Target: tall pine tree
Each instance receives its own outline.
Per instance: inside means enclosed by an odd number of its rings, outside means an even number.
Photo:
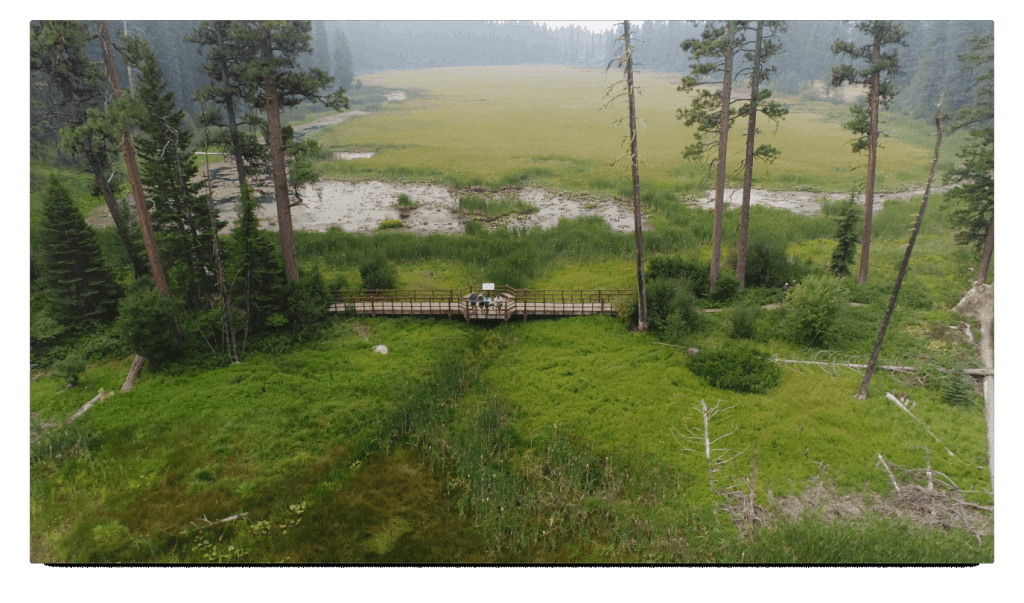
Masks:
[[[971,51],[958,56],[965,71],[972,70],[976,96],[974,104],[959,110],[953,129],[967,129],[969,141],[958,154],[960,165],[946,173],[943,181],[957,185],[947,193],[947,199],[953,208],[950,218],[957,243],[972,245],[981,257],[975,280],[983,283],[987,280],[994,248],[994,34],[970,37]]]
[[[69,192],[57,178],[53,175],[46,190],[43,201],[43,219],[40,232],[40,275],[47,287],[51,315],[61,324],[74,328],[84,328],[95,322],[106,322],[116,317],[118,299],[122,292],[102,259],[96,236],[74,204]]]
[[[900,71],[898,50],[884,51],[885,47],[906,46],[907,29],[902,25],[892,21],[872,21],[859,23],[857,27],[861,32],[870,36],[871,42],[860,46],[848,41],[836,40],[832,46],[833,55],[844,55],[855,60],[866,61],[867,65],[859,69],[851,64],[843,64],[832,69],[831,87],[838,87],[844,83],[868,85],[866,108],[856,105],[850,108],[853,119],[843,126],[859,135],[852,147],[853,152],[868,151],[868,159],[865,192],[865,207],[860,264],[857,283],[864,284],[868,277],[869,257],[879,130],[879,111],[881,106],[887,107],[897,92],[893,79]]]
[[[140,170],[153,203],[152,222],[160,240],[160,247],[170,268],[169,275],[178,295],[191,310],[209,308],[217,291],[215,278],[214,236],[227,223],[216,219],[212,207],[199,192],[203,183],[194,181],[198,170],[190,148],[192,132],[185,127],[183,110],[175,109],[174,93],[167,91],[161,68],[147,41],[137,36],[128,36],[125,40],[125,60],[139,70],[134,94],[127,103],[122,103],[125,115],[142,131],[135,144],[142,161]]]
[[[248,57],[248,61],[233,67],[247,88],[246,100],[252,107],[265,107],[268,132],[267,142],[271,159],[282,259],[288,283],[298,279],[298,266],[290,210],[289,187],[280,117],[280,108],[298,105],[303,99],[321,103],[338,111],[349,106],[343,89],[321,96],[320,91],[330,86],[333,80],[325,71],[313,68],[304,71],[297,68],[297,62],[300,54],[311,52],[310,35],[311,25],[309,21],[234,21],[229,29],[230,37],[239,45],[241,56]]]

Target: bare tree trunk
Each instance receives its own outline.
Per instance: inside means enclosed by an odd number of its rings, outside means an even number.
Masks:
[[[933,160],[930,175],[920,209],[907,247],[881,327],[859,391],[854,397],[861,400],[866,399],[872,375],[876,365],[887,327],[895,306],[898,296],[909,262],[916,238],[920,229],[937,166],[942,136],[942,130],[938,107],[935,114],[935,121],[937,129],[935,154]],[[862,268],[866,270],[866,264]]]
[[[733,21],[727,21],[727,41],[725,49],[725,59],[721,97],[721,111],[719,119],[719,140],[715,203],[715,212],[712,245],[712,256],[709,277],[709,293],[713,292],[718,278],[720,267],[722,237],[724,210],[724,193],[726,173],[726,164],[727,142],[729,123],[732,70],[733,40],[735,25]]]
[[[281,130],[279,107],[275,82],[272,77],[266,77],[265,82],[266,108],[268,128],[268,143],[271,159],[278,219],[279,237],[286,280],[290,283],[298,279],[297,258],[294,243],[293,227],[291,219],[286,166],[284,152],[284,145]],[[264,64],[268,63],[272,51],[269,39],[262,25],[262,21],[258,21],[258,34],[260,38]]]
[[[740,229],[736,270],[736,276],[739,283],[739,290],[743,290],[745,286],[745,273],[748,238],[750,205],[756,126],[757,102],[761,68],[760,64],[761,58],[763,23],[759,21],[756,32],[755,47],[752,66],[750,103],[748,111],[748,119],[743,190]]]
[[[145,359],[143,356],[136,354],[125,381],[122,386],[121,392],[128,392],[133,387],[134,383],[142,369]]]
[[[994,217],[989,223],[982,250],[981,259],[976,280],[982,283],[987,283],[991,263],[991,259],[994,251]]]
[[[228,118],[229,130],[233,148],[240,187],[244,188],[247,183],[244,167],[244,161],[242,156],[238,134],[238,129],[234,106],[234,98],[232,97],[225,103]],[[229,78],[228,67],[226,61],[220,61],[222,82],[225,87],[228,87]],[[223,31],[215,28],[218,36],[218,44],[222,46],[224,42]]]
[[[145,274],[145,267],[132,240],[125,218],[121,212],[109,183],[103,178],[102,173],[98,166],[93,166],[90,157],[90,166],[94,174],[95,182],[103,197],[106,205],[127,253],[133,268],[134,277],[138,278]]]
[[[128,128],[124,125],[121,143],[121,147],[140,225],[153,279],[157,289],[164,297],[170,299],[170,290],[163,269],[153,231],[144,192],[138,170],[133,143]],[[100,21],[100,26],[102,45],[108,79],[112,95],[116,98],[121,96],[113,60],[113,54],[106,21]]]
[[[872,77],[868,95],[869,119],[869,147],[868,170],[865,191],[865,212],[863,232],[861,242],[862,246],[860,263],[857,284],[865,284],[868,278],[869,252],[871,238],[873,209],[873,200],[877,159],[878,122],[879,102],[878,96],[879,86],[879,73],[875,72]],[[880,40],[876,37],[874,41],[873,54],[873,61],[878,61],[880,50]]]
[[[639,181],[637,140],[633,75],[630,40],[629,21],[624,21],[625,52],[627,56],[626,67],[629,104],[629,120],[631,147],[633,196],[638,292],[638,331],[647,331],[647,311],[643,253],[642,220]]]
[[[979,320],[982,334],[979,350],[981,363],[988,369],[994,369],[994,344],[993,336],[994,320],[994,285],[987,285],[977,280],[973,286],[953,310],[973,316]],[[994,370],[991,375],[987,375],[983,380],[984,414],[986,422],[990,478],[991,487],[994,495]]]

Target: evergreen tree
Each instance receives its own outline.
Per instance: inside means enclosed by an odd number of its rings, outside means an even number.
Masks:
[[[298,70],[296,66],[299,55],[310,52],[310,35],[311,25],[309,21],[284,21],[250,22],[236,21],[229,27],[230,37],[238,43],[248,61],[234,65],[235,71],[246,86],[246,98],[250,106],[264,106],[266,111],[268,133],[267,142],[271,159],[282,259],[288,283],[298,278],[298,268],[291,217],[284,144],[280,120],[280,107],[297,106],[303,99],[321,103],[338,111],[349,106],[343,88],[323,97],[319,92],[331,85],[333,78],[320,69]]]
[[[831,255],[831,272],[838,277],[849,275],[849,266],[854,260],[856,248],[860,241],[857,232],[859,225],[859,217],[854,197],[841,203],[838,209],[837,232],[836,236],[837,244]]]
[[[57,178],[53,175],[46,190],[43,201],[43,219],[40,232],[40,273],[48,292],[51,314],[60,324],[79,329],[95,322],[109,321],[116,317],[118,299],[121,292],[110,271],[103,262],[96,236],[74,204],[69,192]]]
[[[212,83],[201,87],[195,93],[195,98],[202,102],[209,101],[223,107],[227,112],[228,141],[235,159],[238,180],[241,188],[247,185],[247,176],[257,174],[264,159],[265,152],[254,135],[240,130],[236,110],[244,94],[244,87],[232,66],[245,61],[244,50],[235,45],[228,34],[231,21],[203,21],[185,40],[199,45],[199,52],[208,47],[205,55],[206,61],[199,68],[201,72],[209,77]],[[210,121],[210,125],[219,125],[219,111],[216,120]]]
[[[256,214],[257,204],[249,188],[242,190],[238,210],[238,217],[230,239],[231,262],[229,270],[232,282],[232,298],[241,300],[244,311],[244,332],[240,353],[244,353],[250,331],[257,332],[265,327],[269,318],[281,309],[285,280],[280,254],[275,248],[270,234],[260,230]]]
[[[906,46],[907,29],[900,24],[890,21],[872,21],[859,23],[857,29],[871,37],[871,43],[859,46],[852,42],[837,40],[832,45],[833,55],[845,55],[853,59],[868,62],[866,67],[858,69],[851,64],[843,64],[832,69],[831,87],[838,87],[844,83],[868,85],[866,110],[859,106],[850,107],[853,119],[843,126],[860,136],[853,143],[853,152],[868,151],[868,161],[865,191],[865,213],[860,265],[857,283],[864,284],[868,277],[868,266],[878,141],[878,122],[880,105],[887,107],[897,92],[893,79],[900,72],[898,50],[883,52],[884,47],[893,45]]]
[[[680,46],[684,52],[690,52],[693,61],[702,61],[691,66],[691,75],[683,77],[678,90],[686,92],[696,92],[688,109],[679,109],[676,116],[688,126],[696,126],[695,133],[696,142],[685,149],[684,156],[692,160],[703,160],[717,149],[717,159],[708,159],[708,166],[716,168],[715,211],[709,284],[709,293],[714,291],[720,269],[728,131],[735,114],[731,108],[731,86],[736,74],[733,64],[735,56],[741,49],[745,40],[741,28],[746,22],[726,21],[724,26],[717,26],[712,22],[708,22],[700,39],[689,39],[682,42]],[[698,85],[721,84],[721,88],[713,92]],[[722,73],[721,80],[709,81],[709,77],[716,73]]]
[[[776,68],[765,68],[765,63],[780,52],[781,48],[774,40],[778,33],[786,31],[786,23],[779,21],[757,21],[755,26],[741,25],[741,27],[754,32],[753,48],[746,51],[746,57],[750,64],[750,101],[738,109],[738,116],[748,116],[748,123],[744,169],[740,230],[736,268],[736,275],[741,291],[745,285],[745,280],[750,204],[754,159],[758,158],[769,163],[773,162],[780,153],[775,147],[764,143],[755,149],[755,136],[761,132],[756,125],[756,117],[759,112],[776,123],[789,111],[782,104],[771,99],[771,91],[766,89],[762,90],[760,86]],[[767,27],[768,35],[764,35]]]
[[[190,147],[192,134],[184,124],[185,111],[175,108],[174,93],[167,91],[161,67],[147,41],[137,36],[128,36],[125,46],[126,60],[140,71],[135,92],[129,103],[122,103],[124,113],[142,131],[135,144],[142,160],[141,171],[153,203],[152,220],[170,269],[171,281],[188,308],[196,310],[210,306],[216,290],[213,269],[216,263],[213,250],[216,231],[227,223],[217,220],[209,203],[198,194],[203,183],[194,181],[198,170]]]
[[[60,150],[85,162],[106,205],[136,277],[142,276],[148,269],[138,250],[139,244],[132,235],[128,222],[117,201],[109,180],[113,173],[112,160],[119,143],[117,133],[99,119],[101,107],[105,99],[102,67],[86,55],[85,45],[95,37],[89,32],[87,23],[74,21],[42,21],[32,23],[30,46],[31,70],[41,76],[41,88],[48,91],[47,101],[40,117],[52,129],[60,129]]]
[[[945,174],[944,182],[957,184],[945,197],[954,209],[950,216],[956,243],[972,245],[982,256],[975,279],[983,283],[987,280],[994,245],[994,35],[988,34],[971,38],[971,51],[959,56],[965,70],[973,70],[976,95],[974,104],[959,111],[953,129],[968,129],[969,141],[958,154],[961,161],[959,165]]]

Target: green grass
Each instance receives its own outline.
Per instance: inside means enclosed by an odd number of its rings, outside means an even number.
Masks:
[[[685,350],[653,344],[659,335],[629,333],[615,317],[588,317],[488,327],[441,319],[335,319],[329,339],[299,348],[267,340],[241,364],[208,370],[177,367],[143,376],[130,393],[115,395],[45,442],[65,453],[34,455],[30,484],[32,552],[36,560],[82,562],[308,562],[394,563],[411,562],[961,563],[993,561],[993,536],[978,541],[958,527],[944,532],[869,513],[862,519],[832,522],[812,511],[793,521],[777,514],[779,502],[823,480],[839,495],[892,491],[875,453],[900,466],[923,467],[923,445],[932,446],[932,467],[949,475],[978,504],[989,504],[984,416],[979,405],[947,406],[940,393],[876,372],[867,401],[852,399],[862,376],[850,370],[784,369],[780,385],[755,396],[716,389],[686,369]],[[621,105],[602,112],[604,72],[554,67],[431,70],[369,75],[359,98],[370,107],[385,90],[403,88],[411,98],[324,133],[332,148],[385,150],[368,161],[323,163],[327,177],[437,180],[455,186],[515,187],[533,179],[555,190],[591,189],[627,199],[633,192],[623,164],[607,165],[622,153]],[[553,229],[480,229],[471,235],[295,233],[299,262],[338,287],[360,287],[359,263],[379,253],[398,266],[401,289],[448,289],[508,278],[537,289],[633,289],[636,277],[633,234],[613,232],[598,216],[563,221]],[[705,261],[710,257],[711,215],[684,202],[704,185],[699,167],[679,161],[679,141],[690,138],[673,115],[686,101],[662,76],[641,73],[642,204],[655,228],[644,233],[645,255],[678,254]],[[974,352],[950,334],[951,308],[968,287],[974,254],[952,243],[940,197],[934,197],[882,352],[882,362],[954,365]],[[867,360],[920,201],[890,201],[875,217],[870,280],[861,287],[846,279],[854,300],[868,305],[843,312],[823,351],[793,344],[781,311],[765,312],[756,327],[758,345],[783,358]],[[823,103],[800,103],[772,139],[784,155],[772,168],[756,170],[758,186],[846,191],[857,163],[838,124],[847,109]],[[671,431],[700,426],[699,400],[734,407],[711,429],[737,431],[721,442],[744,453],[715,477],[722,486],[749,478],[754,450],[759,461],[755,492],[770,519],[753,532],[736,526],[707,485],[707,464],[699,453],[685,452]],[[99,390],[118,391],[132,356],[93,360],[75,389],[44,375],[29,385],[34,423],[64,421]],[[786,243],[786,255],[820,273],[833,248],[834,219],[753,207],[750,232]],[[882,153],[883,187],[892,190],[923,182],[930,157],[926,128],[890,117],[894,136]],[[704,326],[674,343],[711,350],[731,340],[729,312],[705,315]],[[883,397],[895,387],[912,395],[915,413],[957,456],[948,458],[924,429]],[[90,176],[63,170],[83,210],[95,208]],[[32,165],[32,226],[38,222],[39,190],[50,168]],[[739,210],[725,214],[724,254],[736,243]],[[221,525],[204,523],[241,513],[247,516]],[[369,351],[378,342],[390,347],[387,357]],[[739,299],[766,297],[772,292],[751,290]],[[105,250],[116,245],[112,232],[104,232]],[[730,165],[741,144],[731,141]]]
[[[458,205],[459,214],[481,216],[492,219],[514,214],[528,214],[538,211],[537,207],[517,199],[503,199],[491,200],[475,195],[464,195],[459,198]]]
[[[332,149],[374,144],[382,140],[408,145],[354,166],[333,162],[320,168],[331,177],[373,177],[441,180],[459,186],[485,185],[495,188],[529,177],[556,189],[613,191],[629,180],[627,163],[608,164],[627,153],[625,124],[617,121],[626,115],[626,104],[620,101],[605,109],[606,90],[618,80],[615,71],[548,66],[519,66],[511,67],[469,67],[382,72],[361,78],[365,83],[386,88],[419,91],[418,97],[388,106],[388,110],[325,131],[319,142]],[[771,166],[755,165],[754,186],[780,190],[800,189],[845,192],[862,174],[866,158],[849,152],[850,134],[839,125],[843,118],[822,117],[827,112],[848,112],[846,107],[782,98],[793,110],[779,128],[765,127],[758,141],[779,147],[783,155]],[[641,176],[657,186],[678,185],[692,194],[705,186],[702,167],[682,161],[680,152],[693,135],[675,117],[677,109],[686,105],[689,97],[676,91],[677,77],[642,71],[636,74],[637,86],[643,90],[636,113],[642,121],[639,143],[643,157]],[[900,190],[924,185],[933,145],[926,132],[930,126],[894,115],[884,115],[891,135],[879,152],[878,191]],[[739,182],[738,168],[743,155],[745,129],[737,126],[730,135],[728,164],[732,183]],[[942,156],[953,160],[954,145]]]

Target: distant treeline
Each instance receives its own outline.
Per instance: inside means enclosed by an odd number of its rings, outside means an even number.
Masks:
[[[619,51],[619,31],[593,32],[576,25],[554,29],[529,21],[314,21],[312,35],[313,54],[305,67],[318,66],[334,76],[336,84],[349,87],[357,73],[394,69],[526,64],[553,64],[604,69]],[[953,111],[971,101],[970,74],[961,73],[957,55],[968,51],[967,37],[992,32],[993,21],[903,21],[910,33],[907,47],[900,49],[901,74],[895,82],[901,90],[892,108],[919,118],[930,114],[944,91],[946,110]],[[832,66],[839,63],[829,49],[836,39],[862,41],[853,21],[824,21],[793,20],[779,40],[784,52],[771,62],[777,70],[770,83],[777,93],[800,94],[815,80],[828,81]],[[210,82],[197,71],[201,60],[195,44],[184,42],[183,37],[197,28],[199,21],[110,21],[115,46],[123,29],[144,36],[153,48],[180,107],[193,115],[201,109],[192,98],[194,90]],[[683,39],[699,37],[704,24],[681,21],[646,21],[636,24],[632,37],[636,47],[634,58],[637,68],[681,74],[689,71],[689,57],[679,48]],[[119,62],[119,77],[127,84],[127,72]],[[89,52],[99,60],[100,50],[95,42]]]

